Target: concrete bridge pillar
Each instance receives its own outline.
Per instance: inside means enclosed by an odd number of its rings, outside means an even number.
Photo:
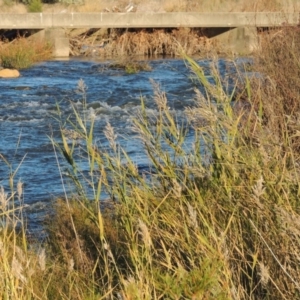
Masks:
[[[212,44],[218,47],[218,44],[222,48],[230,51],[233,53],[240,54],[242,55],[251,53],[256,50],[258,50],[260,46],[259,39],[256,27],[238,27],[236,28],[212,28],[208,30],[207,36],[211,38]]]
[[[69,38],[67,37],[64,29],[56,28],[52,29],[45,29],[45,40],[50,42],[53,46],[53,53],[54,57],[68,57],[69,55]]]
[[[38,39],[49,42],[53,47],[53,56],[56,57],[68,57],[69,55],[69,39],[66,35],[64,29],[58,28],[50,28],[48,29],[44,29],[37,32],[33,34],[30,38],[34,39]]]

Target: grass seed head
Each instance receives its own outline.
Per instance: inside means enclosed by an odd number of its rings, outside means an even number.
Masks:
[[[192,225],[195,229],[198,228],[197,216],[197,212],[188,202],[187,207],[188,205],[188,210],[190,221]]]
[[[268,286],[267,285],[270,279],[269,268],[266,266],[261,262],[259,262],[259,273],[262,285],[264,286]]]
[[[38,256],[38,260],[40,268],[43,271],[45,271],[46,267],[46,255],[45,248],[43,248],[39,251]]]
[[[83,79],[79,79],[77,85],[77,91],[78,93],[85,94],[87,90],[87,87]]]
[[[2,185],[0,188],[0,201],[1,209],[3,212],[7,210],[8,202],[9,204],[9,199],[7,193],[6,194]]]
[[[138,226],[140,230],[139,232],[142,237],[144,243],[147,248],[150,248],[152,244],[151,238],[147,225],[140,219],[138,219]]]
[[[15,257],[17,256],[13,256],[11,266],[11,271],[13,275],[14,276],[21,281],[21,282],[26,283],[27,281],[25,277],[22,273],[23,273],[23,268],[21,264],[17,258]]]
[[[23,184],[20,180],[17,184],[17,192],[19,200],[21,200],[21,199],[23,192]]]
[[[114,132],[114,129],[108,121],[107,124],[105,128],[104,133],[106,137],[109,142],[110,146],[114,151],[115,153],[117,149],[117,147],[116,140],[117,136]]]
[[[74,264],[75,266],[74,259],[71,257],[68,262],[68,271],[71,272],[74,270]]]
[[[253,193],[255,197],[255,198],[259,199],[264,193],[265,191],[265,187],[263,185],[264,181],[262,175],[258,180],[257,182],[252,189]]]

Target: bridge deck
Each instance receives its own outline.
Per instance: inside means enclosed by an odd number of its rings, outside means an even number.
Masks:
[[[137,13],[34,13],[20,14],[6,13],[0,14],[0,29],[27,29],[62,28],[157,28],[180,27],[198,27],[202,28],[217,27],[225,27],[229,28],[247,26],[264,27],[268,27],[288,25],[299,25],[299,13],[265,12],[218,13],[201,13],[185,12],[163,13],[154,13],[150,12],[144,13]]]

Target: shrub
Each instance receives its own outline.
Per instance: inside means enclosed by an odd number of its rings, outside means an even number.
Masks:
[[[29,0],[28,7],[28,11],[33,13],[36,12],[42,12],[42,4],[41,0]]]
[[[0,50],[0,59],[1,65],[5,68],[9,68],[22,69],[27,68],[36,62],[50,58],[52,55],[52,48],[50,44],[42,42],[34,41],[34,42],[24,38],[19,38],[12,43],[4,45]]]
[[[141,71],[151,71],[151,67],[148,63],[135,61],[132,58],[128,57],[130,58],[122,59],[116,62],[110,63],[108,67],[112,69],[124,69],[127,74],[133,74],[137,73]]]

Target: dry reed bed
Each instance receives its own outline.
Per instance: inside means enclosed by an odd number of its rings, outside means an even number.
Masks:
[[[146,30],[146,29],[126,31],[127,30],[113,30],[109,33],[103,35],[97,31],[86,31],[76,36],[70,32],[71,39],[70,42],[72,55],[91,55],[109,58],[124,56],[130,56],[137,55],[149,57],[164,55],[173,56],[177,55],[183,51],[189,55],[197,55],[203,52],[207,49],[207,41],[206,39],[200,30],[194,30],[186,28],[182,28],[180,29],[152,29]]]
[[[48,43],[40,41],[33,41],[25,38],[19,37],[10,42],[6,41],[0,44],[0,65],[5,68],[22,69],[27,68],[33,65],[34,63],[49,59],[52,57],[52,46]]]

